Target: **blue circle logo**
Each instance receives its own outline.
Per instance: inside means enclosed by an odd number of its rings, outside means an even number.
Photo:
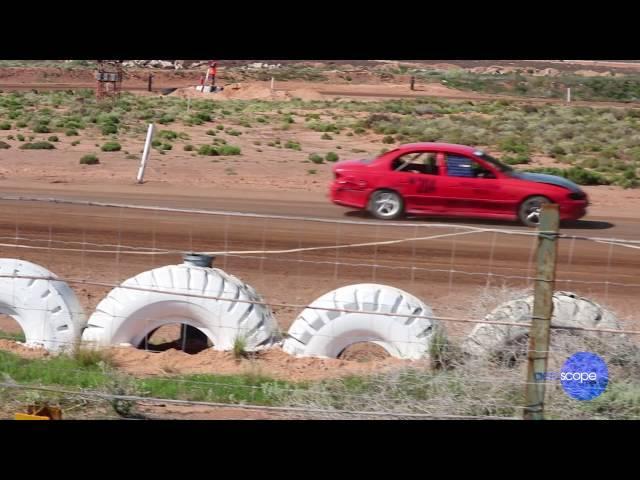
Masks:
[[[598,355],[588,352],[578,352],[567,359],[562,368],[560,375],[560,380],[565,393],[576,400],[591,400],[599,396],[606,390],[608,383],[608,369],[604,360]]]

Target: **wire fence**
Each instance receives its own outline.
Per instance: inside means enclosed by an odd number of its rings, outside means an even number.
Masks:
[[[46,282],[54,292],[63,281],[75,291],[80,307],[70,307],[71,313],[92,315],[101,300],[117,289],[127,298],[158,295],[201,306],[215,300],[220,307],[207,313],[212,328],[240,331],[240,326],[227,323],[225,313],[239,305],[270,310],[278,323],[278,338],[240,362],[227,352],[213,352],[196,368],[188,355],[165,359],[166,376],[152,373],[153,385],[138,377],[128,391],[108,385],[128,368],[135,377],[137,366],[158,361],[130,353],[140,345],[142,356],[157,346],[148,336],[169,324],[189,324],[189,318],[158,319],[158,311],[138,316],[137,341],[132,347],[114,347],[116,360],[105,354],[85,369],[35,357],[43,374],[19,374],[9,357],[1,357],[0,370],[7,377],[0,387],[8,402],[22,401],[29,392],[78,399],[91,405],[135,404],[136,415],[117,414],[119,418],[191,418],[189,412],[213,418],[522,418],[527,381],[523,371],[532,312],[520,316],[488,315],[499,304],[528,296],[539,279],[535,258],[539,237],[553,233],[505,226],[489,227],[417,220],[386,223],[364,219],[332,219],[67,200],[3,196],[0,214],[0,256],[39,264],[56,276],[0,270],[0,282],[6,282],[2,311],[19,322],[30,311],[48,320],[60,312],[53,294],[25,304],[23,284]],[[598,303],[618,316],[615,324],[601,324],[602,313],[576,312],[576,322],[551,325],[554,334],[550,348],[535,351],[548,354],[550,364],[559,369],[563,359],[582,348],[602,354],[614,375],[604,400],[584,403],[565,398],[557,382],[548,382],[546,414],[552,418],[600,418],[608,408],[612,418],[637,418],[640,402],[615,403],[617,389],[638,389],[632,378],[640,372],[637,345],[639,330],[634,314],[640,307],[638,274],[640,239],[612,238],[563,232],[558,235],[555,290],[568,290]],[[304,312],[316,311],[323,320],[352,314],[364,317],[373,330],[385,319],[405,325],[423,322],[429,334],[419,338],[396,330],[383,339],[364,339],[362,332],[327,329],[313,333],[318,341],[332,342],[338,335],[347,346],[337,359],[296,358],[280,350],[289,337],[299,340],[299,332],[286,331]],[[240,297],[230,281],[215,295],[201,286],[143,285],[124,281],[146,271],[181,262],[188,251],[215,255],[214,267],[243,280],[259,294]],[[336,288],[363,284],[389,285],[408,293],[428,306],[427,310],[398,311],[396,303],[356,296],[353,302],[319,303],[313,301]],[[488,326],[494,329],[489,358],[478,358],[469,347],[474,333]],[[240,383],[201,377],[206,374],[247,372],[261,371],[258,383]],[[390,346],[399,349],[421,346],[423,359],[399,360],[384,358]],[[166,343],[180,350],[186,339],[184,328],[167,333]],[[354,344],[376,360],[367,363],[346,359]],[[49,341],[78,346],[78,339],[64,340],[50,335]],[[15,340],[17,334],[0,330],[0,340]],[[60,380],[78,377],[79,385]],[[111,311],[113,321],[126,319]],[[159,404],[177,410],[167,414]],[[113,407],[100,413],[112,417]],[[208,333],[200,323],[191,325]],[[129,364],[122,358],[135,355]],[[89,381],[86,373],[98,375]]]

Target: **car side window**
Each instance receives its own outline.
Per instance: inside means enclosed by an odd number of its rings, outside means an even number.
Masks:
[[[496,178],[492,173],[480,164],[470,158],[465,156],[449,154],[446,158],[447,175],[454,177],[479,178]]]
[[[392,162],[392,170],[398,172],[404,172],[419,173],[433,175],[438,175],[437,160],[436,162],[437,154],[434,152],[412,152],[400,156]]]

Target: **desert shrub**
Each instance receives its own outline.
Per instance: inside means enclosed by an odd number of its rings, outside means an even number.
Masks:
[[[11,128],[11,124],[7,122],[0,122],[0,130],[10,130]]]
[[[513,165],[526,164],[530,163],[530,159],[528,155],[522,154],[516,154],[518,155],[510,156],[505,156],[500,159],[505,163],[509,165]]]
[[[3,141],[0,141],[0,149],[8,149],[12,147],[7,143]]]
[[[239,155],[241,154],[241,150],[239,147],[231,145],[221,145],[223,146],[219,147],[219,151],[220,155]]]
[[[329,162],[337,162],[339,159],[339,155],[334,152],[328,152],[325,157],[326,161]]]
[[[314,163],[316,164],[320,164],[324,163],[324,158],[318,154],[316,153],[314,153],[309,155],[309,160]]]
[[[89,155],[84,155],[80,160],[80,164],[88,165],[92,165],[99,164],[100,162],[97,156],[92,154],[87,154]]]
[[[41,142],[27,143],[26,143],[20,146],[20,149],[55,149],[55,147],[52,143],[44,141],[39,141]]]
[[[74,129],[68,129],[65,131],[65,135],[68,136],[78,136],[78,131]]]
[[[55,136],[49,136],[47,140],[51,142],[59,142],[59,138],[58,137],[54,135]]]
[[[120,151],[121,149],[121,145],[117,142],[106,142],[100,147],[102,151],[107,152]]]
[[[202,155],[211,156],[216,156],[220,155],[218,148],[212,145],[201,145],[198,150],[198,154]]]
[[[107,124],[102,125],[101,129],[101,133],[104,135],[116,134],[118,131],[118,126],[114,124],[109,123]]]
[[[301,149],[300,143],[290,140],[286,142],[285,147],[286,148],[300,151]]]
[[[185,145],[183,147],[184,152],[185,151],[193,151],[195,147],[193,145],[189,144]]]

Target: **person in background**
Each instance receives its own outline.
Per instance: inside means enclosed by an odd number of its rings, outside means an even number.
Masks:
[[[211,86],[214,87],[215,85],[215,81],[217,73],[217,62],[211,62],[210,65],[209,72],[209,76],[211,80]]]

